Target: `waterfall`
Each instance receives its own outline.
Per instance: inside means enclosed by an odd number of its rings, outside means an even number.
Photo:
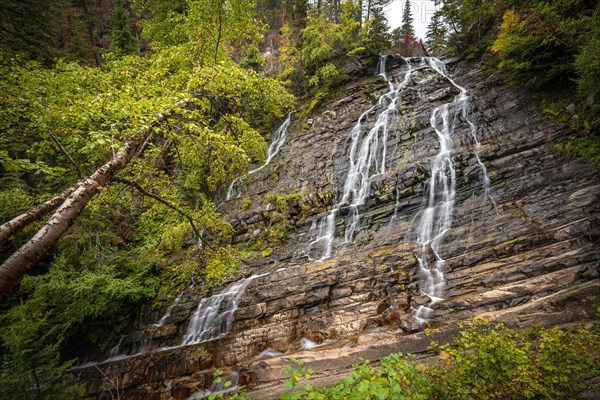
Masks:
[[[155,349],[151,349],[152,341],[152,333],[166,322],[170,316],[173,309],[181,300],[183,293],[182,291],[167,309],[159,321],[151,325],[150,331],[146,333],[139,344],[129,354],[121,352],[120,348],[125,337],[121,337],[117,345],[109,351],[109,358],[98,362],[91,362],[72,367],[73,370],[124,359],[152,352],[159,352],[189,345],[196,344],[217,338],[230,332],[232,327],[239,300],[250,283],[255,279],[270,274],[264,273],[257,275],[253,275],[232,284],[221,293],[201,299],[192,317],[180,344],[175,346],[169,346]]]
[[[420,213],[420,222],[416,231],[417,235],[417,252],[416,256],[419,264],[420,287],[421,293],[430,299],[429,305],[420,305],[414,312],[415,317],[421,322],[429,321],[433,310],[432,306],[444,299],[446,263],[441,254],[445,234],[451,229],[456,192],[456,173],[452,157],[453,147],[453,140],[458,120],[461,115],[466,122],[475,145],[475,156],[481,171],[485,195],[493,201],[488,193],[490,181],[487,171],[479,156],[480,143],[477,134],[477,127],[471,120],[469,116],[471,105],[467,89],[457,84],[449,75],[443,62],[436,58],[425,58],[428,65],[436,72],[446,79],[459,90],[459,94],[450,103],[444,104],[434,109],[430,117],[430,124],[436,134],[440,147],[439,152],[431,162],[431,174],[426,192],[428,196],[426,206]]]
[[[181,343],[183,345],[197,344],[203,342],[214,339],[230,332],[232,327],[239,300],[244,293],[249,284],[255,279],[269,274],[267,273],[257,275],[253,275],[232,284],[221,293],[214,295],[210,297],[201,299],[191,319]]]
[[[454,87],[458,89],[460,93],[457,99],[454,99],[453,103],[456,110],[458,111],[456,115],[460,114],[467,123],[469,127],[469,132],[473,140],[475,150],[474,155],[480,168],[485,196],[488,198],[495,208],[496,204],[489,192],[490,180],[487,169],[481,160],[479,152],[481,145],[477,134],[478,128],[472,120],[470,116],[472,106],[471,106],[469,93],[467,89],[461,86],[449,75],[443,62],[437,58],[425,58],[429,66],[449,81]]]
[[[403,81],[396,86],[388,78],[386,72],[386,57],[381,57],[379,63],[378,74],[388,83],[389,91],[380,96],[377,103],[361,114],[356,123],[350,132],[350,147],[348,158],[350,166],[345,179],[340,201],[326,214],[316,218],[308,234],[309,244],[306,253],[310,260],[315,253],[319,260],[324,260],[332,256],[337,215],[342,207],[348,207],[348,215],[345,221],[345,229],[344,240],[341,245],[352,242],[359,227],[360,221],[360,207],[364,205],[369,195],[372,181],[386,172],[387,143],[389,128],[397,118],[397,104],[403,91],[409,84],[413,70],[410,61],[406,58],[407,69]],[[367,118],[375,111],[376,119],[372,129],[365,130]]]
[[[183,295],[183,290],[175,299],[171,305],[167,308],[164,314],[159,320],[159,321],[151,326],[155,329],[162,327],[171,315],[173,308],[180,302]]]
[[[228,201],[241,195],[240,181],[245,178],[260,171],[269,164],[274,157],[279,151],[286,139],[287,131],[291,121],[292,112],[290,112],[285,120],[282,124],[271,137],[271,143],[268,148],[267,157],[264,163],[260,166],[252,170],[240,177],[235,178],[231,183],[228,188],[225,201]]]
[[[124,357],[120,354],[120,347],[125,337],[126,336],[122,336],[119,340],[117,344],[117,345],[110,349],[109,354],[109,359],[116,359],[120,357]]]

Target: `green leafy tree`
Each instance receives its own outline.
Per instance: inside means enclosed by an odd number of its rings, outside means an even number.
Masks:
[[[566,58],[571,56],[571,51],[553,34],[547,35],[547,30],[556,31],[561,21],[561,17],[550,9],[544,7],[535,12],[527,12],[519,13],[512,9],[507,11],[503,17],[503,21],[500,27],[498,36],[491,47],[492,52],[498,55],[500,68],[505,68],[509,70],[511,80],[536,88],[540,88],[550,83],[554,84],[572,73],[572,64],[568,62]]]
[[[584,329],[577,331],[563,331],[557,328],[525,332],[511,330],[500,324],[493,325],[485,321],[475,321],[469,326],[463,327],[453,343],[438,348],[445,363],[439,368],[435,368],[430,371],[434,378],[435,398],[470,399],[508,398],[513,399],[534,399],[538,398],[565,399],[574,398],[583,379],[591,374],[598,365],[598,351],[593,349],[598,345],[598,333]]]
[[[575,60],[575,66],[578,77],[577,83],[578,85],[578,91],[581,97],[587,99],[591,97],[591,102],[598,99],[600,92],[600,88],[596,81],[600,75],[600,4],[597,4],[593,13],[590,17],[581,19],[576,26],[586,33],[582,36],[582,42]]]
[[[30,58],[49,64],[58,53],[55,43],[57,36],[46,14],[56,6],[56,1],[28,0],[22,1],[3,1],[0,5],[0,41],[0,47],[4,53],[10,52],[23,54]]]
[[[412,356],[403,356],[400,352],[382,358],[377,368],[372,367],[368,360],[353,366],[353,371],[339,383],[326,387],[317,387],[310,381],[314,373],[303,361],[292,359],[283,372],[288,378],[283,381],[288,392],[282,394],[280,398],[290,400],[305,399],[352,400],[375,399],[410,399],[415,400],[438,399],[474,400],[481,399],[573,399],[585,384],[583,380],[597,374],[600,358],[598,348],[600,337],[595,329],[580,329],[562,330],[557,328],[520,331],[508,329],[502,324],[493,325],[484,321],[473,321],[472,325],[462,327],[452,343],[442,346],[432,343],[432,348],[438,351],[440,364],[422,365]]]
[[[297,45],[297,38],[294,27],[290,23],[286,23],[282,28],[281,33],[281,43],[278,52],[279,74],[278,78],[287,86],[293,88],[300,87],[305,77]]]
[[[151,46],[157,50],[161,48],[176,45],[192,45],[198,62],[203,63],[211,62],[215,64],[220,60],[226,59],[234,47],[243,51],[247,46],[256,45],[262,38],[262,33],[265,27],[256,20],[254,11],[256,6],[254,0],[188,0],[180,2],[175,2],[164,0],[155,1],[141,0],[134,0],[133,4],[139,13],[151,13],[154,17],[143,22],[143,35],[151,42]]]
[[[335,54],[339,52],[333,49],[341,49],[340,45],[343,38],[340,26],[326,19],[322,12],[315,10],[309,14],[306,27],[302,31],[300,35],[299,54],[309,76],[309,85],[314,86],[321,84],[331,84],[339,74],[339,70],[332,61]]]
[[[558,119],[569,125],[574,134],[556,146],[582,156],[590,156],[596,163],[600,158],[600,110],[597,106],[597,86],[595,82],[599,72],[598,63],[598,3],[575,0],[556,1],[538,0],[527,2],[520,0],[506,0],[491,2],[472,0],[447,0],[442,2],[439,11],[448,30],[446,50],[482,60],[489,72],[500,70],[508,80],[515,84],[531,87],[542,101],[544,110],[548,116]]]
[[[348,51],[355,51],[359,46],[358,44],[361,25],[361,21],[356,19],[356,15],[360,13],[359,3],[353,0],[349,0],[342,3],[341,8],[340,22],[343,36],[343,41],[348,47]]]

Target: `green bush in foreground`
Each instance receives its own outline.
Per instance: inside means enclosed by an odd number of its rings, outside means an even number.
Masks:
[[[598,332],[582,329],[565,331],[557,328],[522,331],[511,330],[500,324],[493,325],[484,321],[475,321],[472,325],[462,328],[454,343],[440,346],[433,343],[432,347],[439,352],[442,364],[426,371],[434,383],[435,391],[430,398],[440,399],[572,399],[581,388],[581,382],[586,378],[598,373],[598,349],[600,344]]]
[[[437,399],[441,400],[484,399],[573,399],[582,388],[584,379],[600,374],[599,362],[600,334],[597,328],[592,330],[583,328],[568,330],[539,328],[525,331],[512,330],[502,325],[477,320],[466,326],[461,326],[460,332],[452,343],[441,346],[434,342],[429,347],[439,354],[440,364],[427,367],[418,363],[412,355],[393,354],[383,358],[378,366],[372,366],[368,360],[357,364],[350,375],[334,386],[318,388],[310,381],[315,371],[307,368],[301,360],[290,359],[291,364],[284,370],[284,375],[292,374],[284,383],[289,392],[281,394],[281,399],[288,400],[308,399],[347,400],[391,399],[400,400]],[[237,393],[235,399],[246,399],[244,394]],[[221,394],[212,398],[222,398]]]

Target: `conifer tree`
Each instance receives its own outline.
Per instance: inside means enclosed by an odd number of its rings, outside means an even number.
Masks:
[[[123,4],[123,0],[117,0],[112,15],[112,28],[110,36],[111,45],[114,52],[119,55],[134,54],[138,54],[138,40],[133,35],[130,28],[130,17],[129,13],[125,8]]]
[[[395,47],[400,55],[406,57],[424,56],[424,51],[420,42],[416,40],[413,24],[414,19],[411,14],[411,5],[409,0],[406,0],[404,7],[402,18],[402,25],[394,30],[392,33],[392,39],[394,47]]]
[[[400,28],[400,37],[403,39],[407,37],[414,38],[415,34],[413,25],[414,19],[411,14],[410,0],[406,0],[403,12],[402,19],[402,24]]]
[[[426,43],[428,51],[437,56],[443,52],[446,46],[447,29],[442,20],[443,15],[440,11],[436,11],[433,16],[428,28],[426,35]]]
[[[369,20],[365,23],[366,35],[365,39],[367,49],[371,52],[379,55],[388,54],[390,50],[390,41],[389,26],[383,10],[383,3],[373,5],[370,11],[371,15]]]

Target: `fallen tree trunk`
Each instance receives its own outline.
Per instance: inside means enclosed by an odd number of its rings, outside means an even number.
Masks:
[[[70,188],[59,195],[43,203],[38,205],[24,213],[14,218],[0,226],[0,245],[2,244],[15,234],[22,230],[31,223],[39,219],[48,214],[64,203],[64,202],[69,195],[75,191],[76,186]]]
[[[89,201],[102,190],[102,188],[112,181],[117,173],[124,169],[133,157],[137,155],[139,149],[151,134],[155,125],[167,119],[164,115],[160,115],[157,122],[150,127],[126,141],[119,151],[105,164],[98,169],[88,178],[84,179],[66,199],[47,222],[34,236],[7,259],[0,267],[0,302],[4,301],[12,289],[18,284],[29,269],[38,262],[41,258],[59,239],[84,209]]]

